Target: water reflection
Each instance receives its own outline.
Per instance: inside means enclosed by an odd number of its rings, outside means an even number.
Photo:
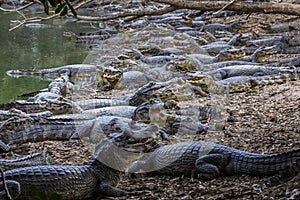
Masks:
[[[28,24],[17,29],[11,32],[8,31],[11,26],[11,21],[20,18],[16,13],[4,13],[0,11],[0,76],[0,103],[7,102],[17,98],[17,96],[26,93],[35,91],[47,87],[49,82],[33,78],[13,78],[6,76],[5,72],[10,69],[18,69],[49,68],[78,63],[82,63],[88,53],[88,49],[85,47],[75,43],[62,35],[64,31],[71,31],[77,33],[84,31],[90,30],[90,27],[85,24],[80,24],[73,22],[68,22],[63,19],[57,19],[40,24],[38,23]]]

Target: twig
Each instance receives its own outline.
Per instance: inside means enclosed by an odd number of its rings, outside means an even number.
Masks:
[[[33,2],[31,2],[21,7],[12,9],[7,9],[0,7],[0,10],[4,12],[13,12],[20,11],[29,7],[36,3],[35,1]]]
[[[23,14],[19,13],[20,14],[25,18],[23,21],[19,21],[19,24],[15,26],[14,27],[9,29],[9,31],[12,31],[23,25],[27,23],[32,23],[36,22],[45,21],[56,17],[60,15],[59,14],[55,14],[47,17],[38,17],[26,18]]]
[[[2,178],[2,180],[5,192],[6,192],[6,199],[11,200],[12,200],[12,198],[9,192],[6,182],[3,170],[0,166],[0,171]]]
[[[231,0],[230,2],[223,7],[217,11],[212,14],[216,15],[218,14],[227,8],[229,6],[235,2],[237,0]]]

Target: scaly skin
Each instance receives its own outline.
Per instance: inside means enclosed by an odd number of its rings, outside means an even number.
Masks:
[[[47,111],[34,113],[30,113],[28,114],[22,111],[17,109],[12,108],[8,110],[0,110],[0,120],[1,122],[7,120],[14,118],[34,118],[49,117],[53,115],[51,112]]]
[[[0,159],[0,166],[6,170],[10,170],[14,168],[18,168],[30,166],[42,165],[46,165],[50,164],[51,160],[51,158],[44,155],[45,154],[39,153],[34,153],[36,154],[32,154],[14,159]]]
[[[271,67],[273,68],[259,66],[252,66],[249,68],[244,66],[236,66],[236,69],[229,67],[225,67],[219,70],[211,71],[205,74],[196,72],[197,73],[188,73],[186,74],[189,78],[188,82],[194,85],[201,87],[204,92],[211,93],[222,93],[227,92],[231,93],[236,92],[241,92],[248,91],[252,89],[256,89],[262,87],[266,85],[277,84],[286,83],[284,82],[299,80],[299,76],[297,71],[293,69],[285,68],[281,68]],[[253,67],[253,71],[251,68]]]
[[[64,36],[71,38],[76,40],[76,43],[94,44],[98,44],[102,41],[111,37],[111,36],[112,35],[107,32],[102,32],[102,34],[97,33],[95,32],[94,34],[90,33],[91,34],[86,34],[76,35],[75,33],[71,32],[64,32]]]
[[[172,99],[178,101],[192,99],[195,97],[194,88],[188,83],[181,78],[174,78],[170,80],[163,82],[151,82],[139,88],[134,94],[129,97],[129,105],[137,106],[152,99],[159,99],[163,101],[172,100]]]
[[[253,65],[232,65],[234,66],[229,66],[206,72],[204,74],[212,76],[215,80],[219,80],[228,78],[236,76],[263,76],[280,74],[285,73],[292,73],[296,72],[295,68],[287,67],[273,67],[269,66]]]
[[[45,112],[45,111],[49,111],[55,114],[75,113],[79,113],[83,111],[82,110],[75,102],[60,95],[52,92],[41,92],[32,97],[28,98],[28,100],[19,100],[12,102],[0,105],[0,109],[3,110],[8,110],[15,109],[29,114]]]
[[[125,98],[98,98],[96,99],[85,99],[76,101],[76,104],[84,110],[94,109],[99,108],[106,107],[117,106],[128,105],[129,103],[127,99]]]
[[[9,102],[11,103],[0,104],[0,109],[4,111],[6,111],[12,109],[16,109],[26,113],[34,113],[43,112],[47,111],[46,107],[42,107],[41,104],[33,102],[29,102],[24,100],[17,100],[19,101]]]
[[[299,75],[296,73],[286,74],[282,74],[266,76],[259,76],[255,77],[249,76],[239,76],[233,77],[218,81],[217,82],[225,87],[225,90],[231,93],[236,92],[241,92],[248,91],[254,89],[260,88],[266,85],[281,84],[290,81],[294,81],[299,80]]]
[[[62,75],[59,77],[53,80],[48,86],[48,90],[49,92],[57,94],[65,97],[67,93],[67,90],[69,81],[69,77],[67,71],[66,74]]]
[[[108,107],[94,108],[96,109],[85,110],[80,113],[73,114],[69,114],[55,115],[47,118],[47,119],[56,120],[85,120],[94,119],[101,116],[113,116],[118,117],[131,118],[136,108],[137,107],[133,106],[124,105],[122,106],[116,106]]]
[[[22,119],[20,123],[13,121],[2,125],[0,132],[1,146],[2,150],[7,151],[10,149],[6,145],[15,144],[20,144],[28,142],[32,142],[49,140],[76,141],[83,138],[88,138],[89,142],[94,143],[98,143],[104,136],[108,136],[117,143],[122,144],[130,135],[130,141],[127,141],[128,146],[133,143],[141,143],[146,144],[144,148],[148,148],[148,144],[154,144],[159,140],[158,127],[154,124],[147,124],[133,121],[129,118],[113,116],[108,116],[104,115],[93,119],[73,119],[70,117],[53,117],[38,119]]]
[[[72,78],[76,79],[83,77],[93,77],[97,76],[98,82],[100,87],[106,87],[109,89],[115,85],[119,80],[122,76],[122,72],[119,70],[115,69],[111,67],[98,66],[86,64],[76,64],[72,65],[68,65],[60,67],[47,69],[26,70],[26,69],[15,70],[11,70],[7,71],[7,75],[15,77],[27,76],[48,77],[55,77],[55,78],[62,75],[67,75],[70,79]],[[54,84],[58,85],[59,84],[54,82]],[[91,79],[88,79],[90,83]],[[48,89],[51,90],[51,87]],[[92,80],[96,81],[97,83],[97,80]]]
[[[98,150],[90,161],[88,165],[71,166],[57,165],[44,165],[20,168],[4,172],[4,174],[9,190],[13,189],[18,191],[10,192],[14,199],[28,199],[43,198],[49,197],[50,199],[55,197],[58,199],[70,200],[93,199],[100,196],[118,196],[127,195],[128,192],[114,187],[118,183],[120,176],[120,172],[117,168],[113,168],[107,165],[105,158],[109,157],[110,161],[120,165],[122,165],[122,163],[116,154],[115,150],[113,149],[114,145],[109,142],[100,146],[100,151]],[[6,197],[2,191],[1,196],[3,200]],[[3,183],[1,182],[0,188],[3,192]]]
[[[149,64],[157,64],[166,63],[173,59],[174,59],[174,57],[166,55],[158,56],[147,56],[143,55],[140,51],[136,49],[132,49],[132,52],[143,62]]]
[[[153,152],[147,155],[143,158],[133,163],[128,169],[128,173],[139,172],[148,172],[151,174],[178,175],[193,175],[202,180],[211,180],[219,177],[225,175],[246,174],[259,176],[272,175],[276,174],[283,170],[287,170],[289,168],[299,164],[300,160],[300,149],[280,154],[257,154],[239,150],[222,145],[208,142],[196,141],[192,141],[190,142],[184,142],[163,146],[158,148]]]
[[[220,51],[216,56],[212,56],[204,54],[188,54],[184,56],[178,57],[178,59],[175,59],[171,61],[172,64],[179,69],[184,71],[189,70],[206,70],[204,66],[202,65],[209,64],[219,62],[227,61],[236,60],[246,55],[243,49],[238,49],[232,48],[234,49],[225,49]]]
[[[62,74],[69,73],[69,76],[76,76],[79,72],[81,73],[85,73],[96,72],[96,67],[95,65],[81,64],[77,64],[73,65],[68,65],[60,67],[47,69],[26,70],[25,69],[15,70],[11,70],[7,71],[7,75],[15,77],[26,76],[52,76],[57,77],[61,75]]]
[[[214,33],[218,31],[227,31],[231,32],[236,31],[242,28],[242,24],[247,22],[247,20],[240,20],[233,22],[230,24],[220,24],[216,23],[212,24],[208,24],[203,27],[202,31],[207,31],[211,33]]]
[[[6,144],[20,144],[28,142],[32,142],[48,140],[70,140],[72,136],[74,139],[78,139],[78,136],[84,134],[90,130],[94,122],[93,120],[77,121],[79,122],[71,121],[64,121],[66,122],[53,121],[45,119],[30,119],[25,122],[21,121],[21,124],[17,122],[12,121],[8,122],[2,125],[0,133],[0,140]]]

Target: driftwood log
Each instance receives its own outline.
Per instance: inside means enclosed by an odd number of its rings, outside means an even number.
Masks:
[[[214,1],[182,0],[152,0],[156,2],[168,4],[178,8],[195,9],[205,11],[212,11],[217,10],[215,11],[222,9],[224,6],[228,10],[244,12],[249,13],[257,12],[266,13],[275,13],[282,14],[299,15],[300,17],[300,4],[281,3],[259,2],[252,2],[230,1],[232,2],[224,1]]]

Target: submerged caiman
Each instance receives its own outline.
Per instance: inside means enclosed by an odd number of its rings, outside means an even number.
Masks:
[[[70,77],[74,76],[80,73],[80,74],[85,73],[92,73],[92,72],[96,73],[96,68],[98,68],[94,65],[86,64],[76,64],[72,65],[68,65],[54,68],[44,69],[27,69],[11,70],[7,71],[7,75],[15,77],[28,76],[38,76],[55,77],[55,78],[67,73]]]
[[[74,82],[79,82],[80,84],[76,83],[76,85],[80,85],[82,86],[91,84],[95,84],[101,87],[112,87],[121,79],[122,75],[122,71],[116,69],[112,67],[99,66],[88,64],[75,64],[69,65],[53,68],[47,69],[30,69],[10,70],[6,72],[6,74],[13,77],[32,76],[39,77],[56,78],[62,75],[67,75]],[[73,90],[77,89],[74,85]]]

